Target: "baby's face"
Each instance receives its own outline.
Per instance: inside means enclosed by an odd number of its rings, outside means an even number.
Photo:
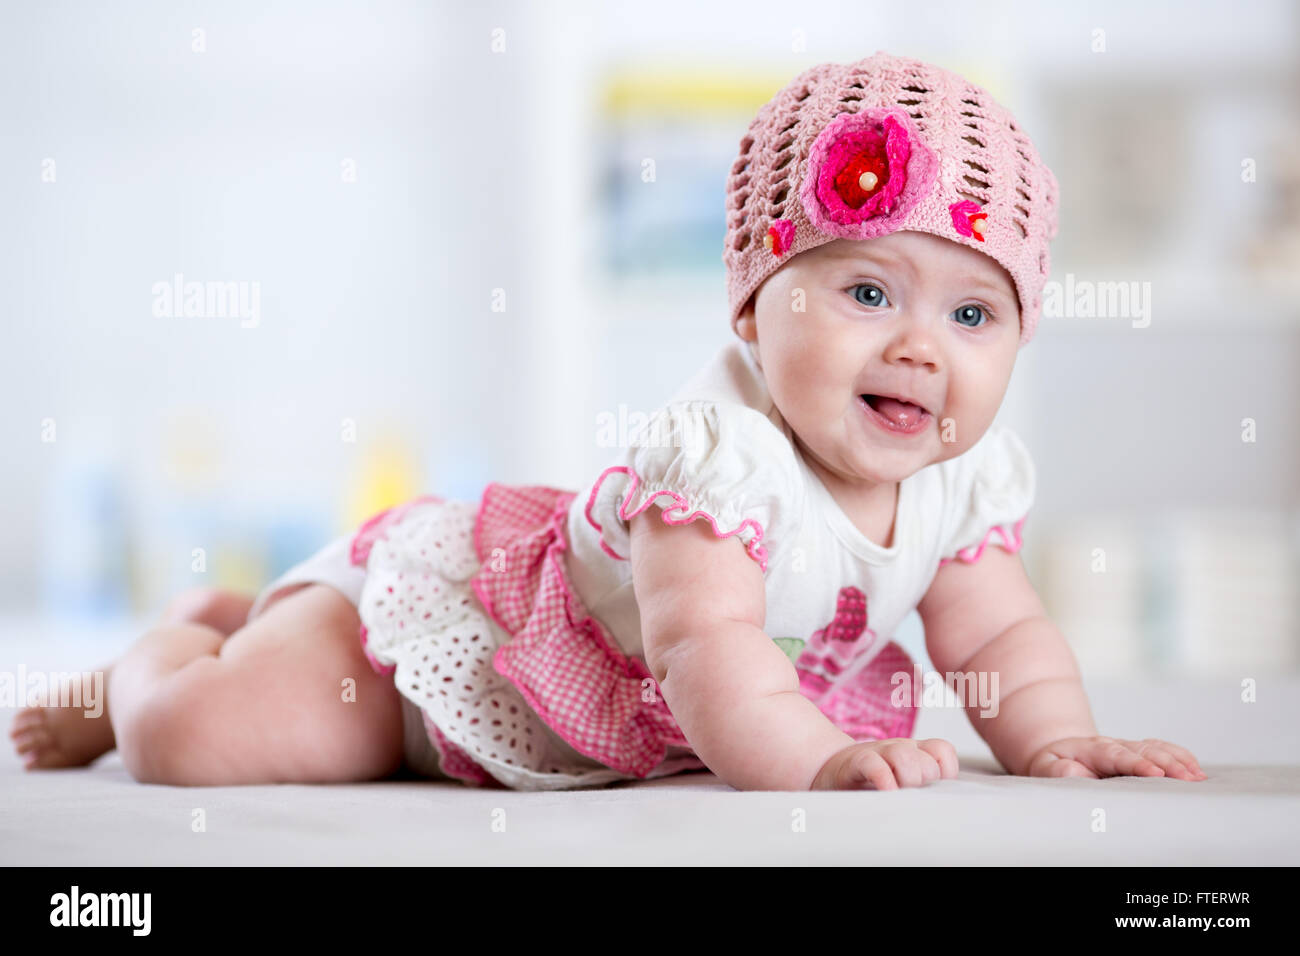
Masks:
[[[990,256],[927,233],[904,231],[869,240],[835,240],[796,256],[762,284],[737,319],[737,334],[756,345],[756,354],[775,404],[796,435],[802,450],[849,483],[897,482],[930,464],[961,455],[985,433],[1002,401],[1017,354],[1020,332],[1018,298],[1010,275]],[[874,398],[881,395],[908,397],[927,413]],[[892,429],[884,419],[903,424]]]

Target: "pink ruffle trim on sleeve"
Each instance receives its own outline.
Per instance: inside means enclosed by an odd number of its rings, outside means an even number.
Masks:
[[[643,778],[665,759],[667,746],[691,747],[660,696],[651,673],[642,660],[622,654],[599,622],[590,616],[568,580],[564,562],[566,518],[575,493],[539,486],[510,486],[492,482],[485,491],[475,525],[474,542],[481,565],[470,583],[486,610],[513,638],[494,653],[493,667],[513,683],[536,713],[576,751],[623,773]]]
[[[603,550],[617,560],[627,560],[627,557],[617,554],[604,539],[602,528],[591,515],[600,487],[608,475],[618,472],[626,474],[631,478],[628,489],[618,508],[618,516],[625,522],[649,508],[662,495],[671,496],[673,504],[661,509],[661,517],[668,525],[682,525],[700,517],[707,520],[718,539],[739,535],[749,528],[755,533],[746,545],[746,552],[758,563],[761,570],[767,572],[768,552],[762,543],[763,533],[762,525],[752,518],[743,520],[736,528],[725,531],[721,530],[716,517],[701,509],[692,509],[691,503],[679,493],[666,489],[655,491],[634,511],[627,510],[642,481],[633,469],[622,465],[605,468],[594,484],[584,510],[588,522],[601,534],[600,543]],[[669,511],[690,512],[671,517]]]
[[[939,565],[940,569],[952,561],[960,559],[963,563],[975,563],[981,556],[988,545],[995,544],[1012,553],[1018,552],[1023,547],[1022,529],[1028,515],[1020,519],[1009,529],[1004,525],[996,525],[990,528],[981,542],[956,552],[955,556],[942,558]],[[1000,542],[991,540],[995,531],[1002,540]]]

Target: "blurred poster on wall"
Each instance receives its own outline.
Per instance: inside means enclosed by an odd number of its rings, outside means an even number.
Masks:
[[[711,67],[658,66],[611,68],[604,77],[598,118],[599,180],[597,204],[602,214],[600,252],[606,273],[615,278],[706,272],[719,269],[725,229],[724,196],[726,178],[749,122],[759,107],[789,80],[783,74],[740,74]]]

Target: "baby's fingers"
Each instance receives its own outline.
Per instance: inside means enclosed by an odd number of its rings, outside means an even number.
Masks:
[[[1118,741],[1099,742],[1081,756],[1098,775],[1105,776],[1132,775],[1139,776],[1164,776],[1164,770],[1157,764],[1132,748],[1129,743]]]
[[[898,784],[905,787],[918,787],[938,780],[941,775],[941,767],[935,758],[929,753],[920,749],[916,743],[909,739],[901,739],[883,746],[881,753],[893,768]]]
[[[1028,776],[1057,777],[1077,776],[1097,779],[1098,775],[1081,762],[1068,758],[1060,757],[1050,752],[1043,752],[1034,760],[1029,769]]]
[[[950,742],[937,738],[931,738],[917,742],[917,747],[934,758],[938,764],[940,770],[940,774],[943,779],[953,779],[957,777],[959,766],[959,762],[954,748]]]
[[[898,789],[899,785],[895,778],[894,770],[878,751],[863,748],[856,751],[845,768],[846,783],[836,789],[861,789],[864,784],[873,790],[891,790]]]
[[[1204,775],[1203,769],[1193,754],[1185,748],[1165,741],[1157,740],[1153,740],[1149,742],[1158,743],[1170,751],[1194,772]]]
[[[1167,776],[1191,780],[1201,778],[1205,776],[1198,766],[1193,767],[1195,760],[1184,750],[1156,739],[1148,739],[1141,742],[1126,742],[1145,757],[1162,768]]]
[[[1185,748],[1163,740],[1149,738],[1142,741],[1142,745],[1155,749],[1159,749],[1171,754],[1179,760],[1193,776],[1205,777],[1205,773],[1192,753]],[[1155,759],[1149,751],[1144,751],[1145,755],[1152,759]]]

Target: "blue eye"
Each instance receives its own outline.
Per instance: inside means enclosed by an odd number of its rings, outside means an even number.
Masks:
[[[873,284],[867,283],[862,283],[852,287],[852,293],[856,301],[860,304],[870,306],[880,306],[886,304],[888,301],[883,291]],[[859,295],[859,290],[870,290],[866,296]]]
[[[959,308],[952,313],[958,323],[968,328],[980,328],[991,318],[991,314],[981,306],[971,304]],[[978,321],[982,316],[986,321]],[[973,321],[967,322],[968,318]]]

